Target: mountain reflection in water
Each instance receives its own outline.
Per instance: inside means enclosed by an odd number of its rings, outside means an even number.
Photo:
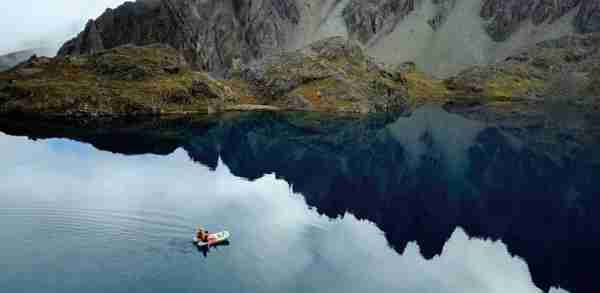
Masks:
[[[406,117],[383,115],[360,119],[340,117],[305,117],[312,114],[288,113],[253,113],[168,121],[156,121],[118,125],[111,130],[100,128],[81,128],[58,124],[0,121],[0,131],[14,135],[26,135],[32,138],[62,137],[92,144],[99,149],[125,154],[170,154],[181,147],[193,161],[218,171],[220,160],[232,175],[252,180],[263,180],[270,173],[283,180],[320,214],[332,218],[348,217],[370,221],[383,231],[389,244],[404,260],[376,273],[405,274],[408,269],[449,275],[447,282],[469,279],[469,274],[481,270],[483,284],[469,284],[477,288],[505,288],[509,285],[518,286],[504,292],[536,292],[535,288],[528,286],[529,271],[536,286],[546,291],[559,286],[574,292],[589,292],[600,287],[593,267],[600,262],[600,229],[594,224],[600,220],[595,212],[600,209],[600,162],[590,155],[597,150],[596,146],[583,144],[545,129],[505,129],[466,119],[434,107],[425,107]],[[354,257],[339,249],[340,243],[323,240],[321,256],[326,257]],[[365,255],[359,258],[365,269],[386,257],[383,252],[371,252],[378,255]],[[430,275],[404,285],[417,289]],[[460,290],[465,284],[450,284],[440,286]],[[468,263],[462,272],[455,262],[459,261]],[[311,273],[312,278],[319,278],[317,271]],[[375,241],[367,238],[360,241]]]

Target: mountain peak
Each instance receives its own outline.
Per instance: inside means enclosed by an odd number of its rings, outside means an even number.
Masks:
[[[61,48],[60,55],[86,54],[127,44],[144,45],[155,43],[166,43],[179,50],[194,68],[224,74],[240,59],[245,64],[280,49],[297,49],[321,38],[338,35],[359,40],[368,49],[368,53],[387,63],[398,63],[413,61],[425,71],[442,77],[452,75],[472,65],[488,64],[507,57],[544,40],[557,38],[575,32],[587,33],[600,30],[600,0],[564,0],[549,1],[527,0],[321,0],[317,1],[297,0],[179,0],[145,0],[126,3],[115,9],[109,9],[97,19],[88,23],[80,34]]]

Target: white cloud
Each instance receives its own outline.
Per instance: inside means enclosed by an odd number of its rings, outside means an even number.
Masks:
[[[17,1],[4,1],[0,12],[0,54],[33,47],[48,46],[55,48],[81,30],[88,19],[98,17],[106,8],[113,8],[126,1],[123,0],[51,0],[21,0]]]

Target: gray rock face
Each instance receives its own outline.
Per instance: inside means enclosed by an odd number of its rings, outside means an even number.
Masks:
[[[577,30],[584,33],[598,31],[600,30],[600,1],[594,0],[482,0],[481,17],[489,22],[486,27],[487,32],[495,41],[504,41],[514,32],[518,29],[523,22],[529,20],[538,25],[547,22],[554,22],[579,7],[575,23]],[[382,31],[391,31],[395,26],[400,25],[404,17],[415,11],[419,5],[423,5],[424,1],[414,0],[352,0],[344,10],[344,15],[346,23],[350,32],[357,36],[359,40],[365,42]],[[431,0],[437,11],[427,22],[435,29],[443,25],[445,18],[460,0]]]
[[[415,11],[418,5],[422,5],[423,1],[415,0],[370,0],[366,1],[356,0],[352,0],[344,10],[344,19],[351,34],[355,36],[364,43],[366,43],[379,33],[391,32],[397,26],[401,23],[404,18]],[[434,30],[442,26],[448,13],[454,8],[457,0],[431,0],[435,7],[436,11],[433,17],[427,19],[427,22]]]
[[[89,22],[85,30],[72,40],[66,43],[59,51],[59,55],[85,54],[126,44],[145,45],[158,42],[168,44],[181,51],[195,68],[211,71],[221,71],[231,66],[233,60],[237,58],[247,60],[259,57],[266,51],[272,48],[284,47],[292,35],[292,29],[299,22],[300,12],[295,0],[268,0],[260,1],[238,0],[209,1],[193,0],[143,0],[135,2],[128,2],[115,9],[109,9],[97,19]]]
[[[600,1],[596,0],[560,0],[556,1],[542,0],[486,0],[482,9],[481,16],[491,21],[487,28],[488,31],[495,40],[500,41],[507,39],[511,33],[518,29],[520,24],[524,21],[530,19],[534,24],[538,25],[545,22],[552,22],[579,7],[575,20],[575,26],[578,31],[584,33],[594,32],[600,30]]]
[[[352,0],[344,10],[344,19],[351,34],[355,35],[361,42],[366,42],[381,31],[385,29],[391,30],[404,17],[415,10],[415,0]]]
[[[339,35],[356,39],[373,51],[376,56],[385,60],[432,62],[424,67],[433,72],[436,64],[444,63],[437,56],[458,61],[458,67],[450,63],[451,72],[462,66],[492,62],[503,56],[499,52],[527,47],[545,39],[560,37],[570,30],[546,25],[560,22],[568,16],[575,19],[567,24],[572,31],[585,32],[600,31],[600,0],[232,0],[139,0],[126,3],[115,9],[109,9],[97,19],[90,21],[79,35],[61,48],[59,55],[86,54],[127,44],[146,45],[153,43],[165,43],[179,50],[193,67],[215,73],[225,73],[239,60],[243,65],[272,53],[276,49],[298,49],[320,38]],[[489,42],[505,43],[523,27],[531,25],[539,27],[538,38],[527,42],[531,37],[521,35],[504,47]],[[447,39],[456,39],[458,43],[468,42],[471,53],[445,53],[455,51]],[[320,34],[324,26],[328,33]],[[402,42],[410,37],[411,42]]]
[[[600,31],[600,1],[594,0],[589,0],[587,1],[583,1],[576,20],[576,26],[580,32],[585,33]]]
[[[86,24],[85,29],[80,33],[78,37],[71,40],[64,44],[59,50],[58,55],[64,55],[82,53],[93,54],[97,52],[101,51],[105,49],[102,39],[95,21],[91,20]]]
[[[449,13],[453,10],[456,5],[457,0],[432,0],[436,6],[437,10],[435,16],[428,21],[429,25],[435,30],[443,26]]]

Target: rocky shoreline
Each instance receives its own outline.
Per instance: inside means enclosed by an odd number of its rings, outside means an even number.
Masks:
[[[235,64],[226,78],[216,78],[205,72],[195,70],[179,51],[167,45],[159,44],[144,46],[122,46],[85,55],[50,58],[35,56],[0,75],[0,115],[36,115],[60,117],[98,119],[103,117],[200,114],[231,111],[309,111],[365,114],[379,112],[407,112],[420,105],[431,103],[445,105],[457,111],[484,108],[491,111],[513,111],[526,104],[534,109],[551,99],[559,99],[584,107],[598,108],[600,93],[600,33],[576,34],[541,43],[530,49],[491,65],[475,66],[447,79],[436,79],[419,71],[417,64],[386,65],[369,56],[358,42],[338,37],[334,37],[315,42],[299,50],[279,51],[247,64]]]
[[[358,43],[339,38],[329,38],[312,44],[300,50],[274,53],[260,60],[233,70],[230,79],[215,79],[205,72],[195,71],[178,51],[166,45],[134,46],[123,46],[87,55],[50,58],[34,57],[12,69],[0,74],[0,112],[6,114],[12,113],[39,114],[59,116],[124,116],[211,113],[225,111],[289,110],[308,111],[368,113],[383,111],[401,111],[405,109],[407,100],[405,81],[400,73],[388,70],[366,55]]]

